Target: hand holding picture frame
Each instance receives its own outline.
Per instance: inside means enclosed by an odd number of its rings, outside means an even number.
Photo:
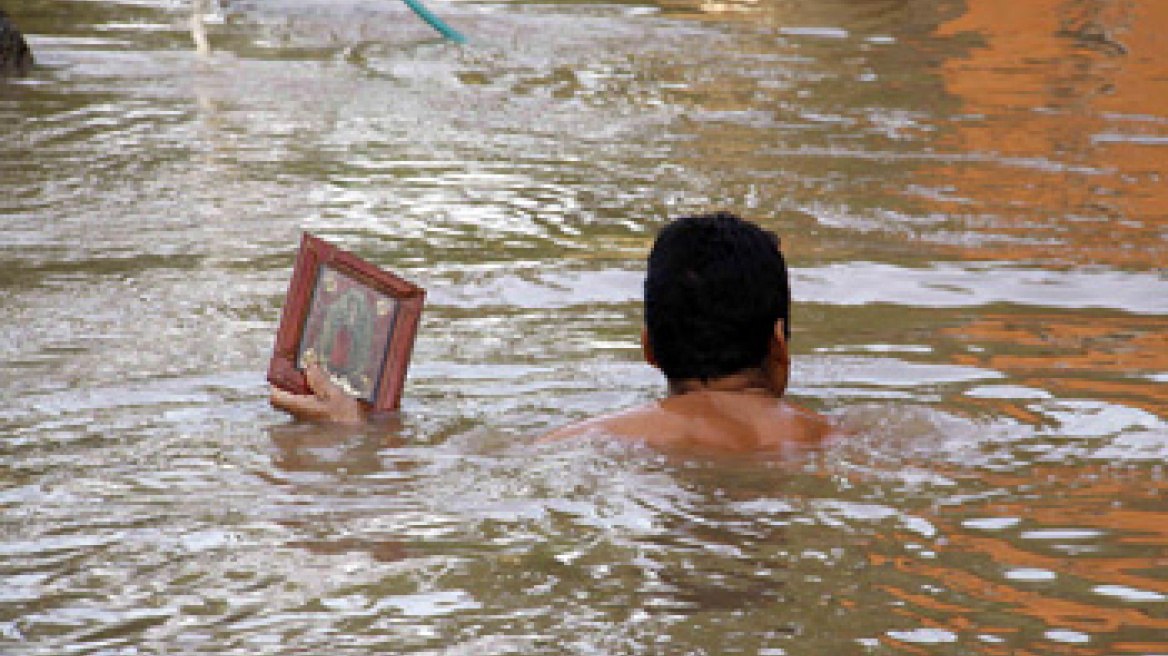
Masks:
[[[311,394],[303,371],[310,364],[319,364],[333,382],[373,412],[398,410],[425,294],[423,289],[319,238],[305,232],[295,265],[268,372],[268,382],[295,394]]]

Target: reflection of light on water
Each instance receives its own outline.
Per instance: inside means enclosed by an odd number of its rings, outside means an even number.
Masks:
[[[1067,643],[1086,643],[1091,641],[1091,637],[1087,634],[1081,632],[1068,630],[1047,630],[1043,635],[1051,641]]]
[[[1042,540],[1080,540],[1098,537],[1103,533],[1101,531],[1092,529],[1042,529],[1036,530],[1025,531],[1019,535],[1022,539]]]
[[[996,530],[1001,530],[1015,526],[1020,523],[1021,519],[1014,517],[992,517],[990,518],[983,518],[969,519],[962,522],[962,525],[968,528],[993,531]]]
[[[935,644],[956,642],[959,638],[956,634],[948,630],[932,628],[922,628],[909,631],[889,631],[887,634],[889,637],[907,642],[925,644]]]
[[[735,0],[731,1],[703,0],[699,6],[702,11],[711,13],[732,12],[745,12],[754,10],[758,5],[759,0]]]
[[[1057,574],[1048,570],[1025,568],[1019,568],[1007,571],[1004,575],[1009,579],[1023,581],[1048,581],[1056,578]]]
[[[1168,600],[1168,595],[1155,592],[1116,585],[1101,585],[1091,588],[1093,592],[1102,595],[1119,598],[1125,601],[1134,602],[1160,602]]]

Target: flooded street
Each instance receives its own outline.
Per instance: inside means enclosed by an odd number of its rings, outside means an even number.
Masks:
[[[532,3],[431,0],[427,5],[470,40],[461,46],[443,41],[400,2],[379,0],[8,0],[5,7],[38,57],[30,75],[0,83],[0,655],[753,655],[943,654],[1116,656],[1168,654],[1168,3],[1157,0],[691,0]],[[692,461],[598,442],[534,444],[539,435],[580,418],[662,396],[664,381],[639,356],[643,262],[655,233],[671,216],[732,209],[778,232],[792,268],[793,397],[854,429],[851,440],[797,460]],[[265,374],[300,234],[307,229],[429,290],[399,420],[355,431],[296,425],[268,406]]]

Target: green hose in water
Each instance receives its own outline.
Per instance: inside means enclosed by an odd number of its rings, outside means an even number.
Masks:
[[[448,39],[463,44],[466,40],[464,36],[452,28],[420,4],[419,0],[403,0],[416,14],[424,20],[432,27]]]

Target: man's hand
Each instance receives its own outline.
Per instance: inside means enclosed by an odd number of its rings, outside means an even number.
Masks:
[[[331,381],[320,365],[308,365],[305,371],[308,385],[313,394],[294,394],[275,387],[271,388],[270,401],[272,406],[289,413],[298,419],[319,422],[326,422],[346,424],[361,424],[366,422],[366,413],[359,401],[346,395],[342,389]]]

